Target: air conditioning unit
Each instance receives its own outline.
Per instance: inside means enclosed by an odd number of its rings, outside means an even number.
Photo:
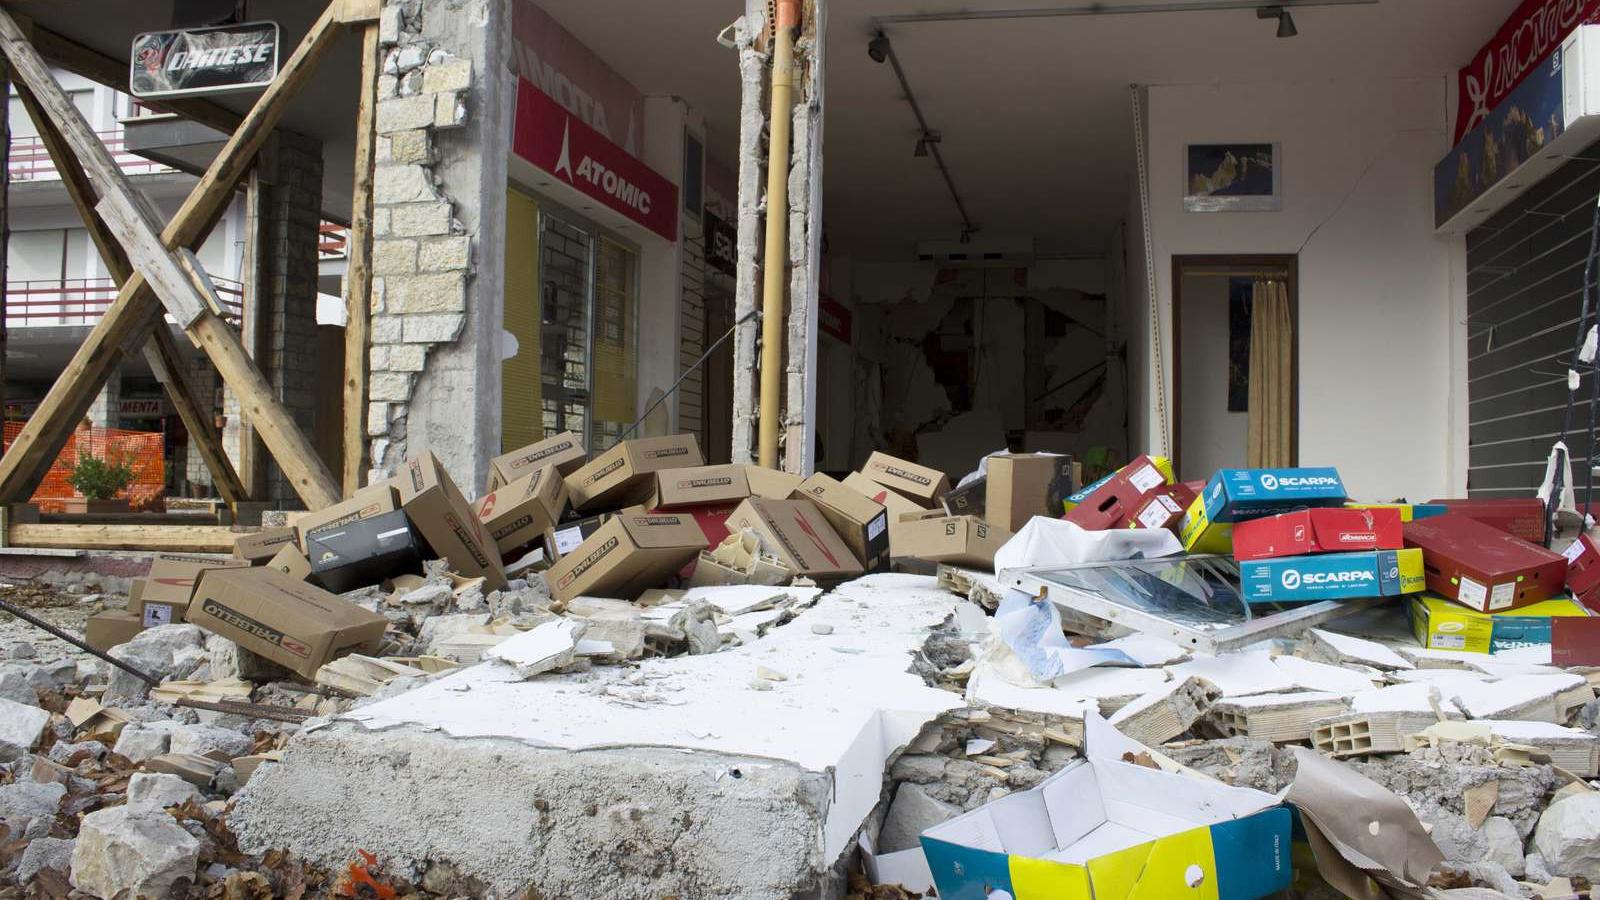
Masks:
[[[955,240],[918,242],[915,248],[918,260],[949,266],[992,267],[1013,267],[1030,265],[1037,257],[1032,237],[990,237],[979,234],[966,243]]]

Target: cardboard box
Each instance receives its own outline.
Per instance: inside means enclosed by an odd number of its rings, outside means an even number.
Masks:
[[[1155,488],[1145,494],[1125,524],[1130,529],[1165,529],[1178,534],[1188,508],[1196,498],[1197,494],[1189,484],[1178,483]]]
[[[795,499],[804,499],[812,502],[868,573],[889,567],[888,513],[885,508],[859,492],[824,474],[817,473],[804,481],[791,496]]]
[[[403,510],[357,520],[336,528],[322,529],[307,536],[311,582],[335,593],[341,593],[362,587],[380,584],[390,577],[403,574],[423,574],[423,550]]]
[[[1400,512],[1394,509],[1378,509],[1318,508],[1264,517],[1235,524],[1232,538],[1233,552],[1238,561],[1331,552],[1400,549],[1405,545]]]
[[[645,590],[659,586],[708,546],[703,534],[691,518],[676,514],[654,515],[621,514],[612,517],[571,552],[565,555],[544,574],[553,598],[563,603],[583,594],[632,600]]]
[[[1201,496],[1195,499],[1186,512],[1179,530],[1179,538],[1186,552],[1194,554],[1228,554],[1232,552],[1232,523],[1214,522],[1207,515],[1205,498]]]
[[[656,473],[656,487],[650,507],[661,509],[671,509],[729,504],[735,504],[752,495],[746,472],[747,466],[740,464],[731,464],[664,470]]]
[[[1562,617],[1552,621],[1552,665],[1565,668],[1579,666],[1600,666],[1600,618],[1590,617]]]
[[[987,503],[987,476],[981,476],[961,485],[954,487],[944,495],[939,505],[948,516],[967,515],[983,518]]]
[[[1000,527],[971,516],[935,516],[903,522],[895,552],[896,556],[990,571],[994,568],[995,553],[1013,535]]]
[[[651,514],[675,514],[687,516],[693,519],[706,538],[709,546],[716,547],[730,535],[727,520],[738,507],[740,502],[730,502],[697,506],[681,507],[669,510],[653,509],[647,510]]]
[[[1075,491],[1067,496],[1062,505],[1063,513],[1070,512],[1085,501],[1093,493],[1103,487],[1119,474],[1145,461],[1153,464],[1161,475],[1164,483],[1171,483],[1176,481],[1170,458],[1158,456],[1141,456],[1122,468],[1104,476],[1090,484]]]
[[[1089,493],[1063,517],[1087,530],[1100,531],[1123,527],[1137,510],[1144,496],[1152,490],[1170,484],[1170,477],[1148,456],[1140,456],[1110,476],[1097,488]]]
[[[1045,453],[1028,453],[990,457],[987,462],[986,489],[983,515],[985,520],[1013,534],[1035,516],[1060,518],[1065,500],[1074,492],[1073,460],[1071,456]]]
[[[293,523],[297,533],[297,544],[303,553],[307,548],[305,538],[309,533],[326,528],[338,527],[353,521],[400,509],[395,479],[389,479],[369,485],[355,492],[349,499],[317,511],[305,513],[294,519]]]
[[[696,438],[692,433],[623,441],[590,461],[567,476],[567,485],[572,505],[581,512],[605,511],[648,501],[656,487],[655,473],[663,470],[698,467],[705,465]]]
[[[1600,611],[1600,546],[1584,532],[1561,554],[1569,562],[1565,582],[1566,590],[1591,610]]]
[[[548,562],[552,564],[575,550],[610,518],[616,514],[605,513],[562,522],[547,528],[544,537],[544,551]]]
[[[290,527],[266,528],[257,532],[242,535],[235,541],[233,554],[235,558],[247,561],[253,565],[263,564],[272,558],[282,546],[295,544],[296,538],[296,530]]]
[[[1581,605],[1570,599],[1560,598],[1539,602],[1511,612],[1484,613],[1468,609],[1458,603],[1427,593],[1407,598],[1407,610],[1414,635],[1424,648],[1488,654],[1505,650],[1552,643],[1552,622],[1560,617],[1585,616],[1586,612]]]
[[[1425,584],[1422,553],[1414,549],[1400,549],[1249,560],[1239,562],[1241,590],[1246,602],[1308,602],[1363,597],[1395,596],[1423,591]]]
[[[1018,900],[1103,900],[1187,898],[1218,900],[1257,900],[1288,888],[1293,874],[1290,858],[1293,816],[1269,794],[1111,759],[1093,758],[1074,761],[1032,789],[1016,792],[923,831],[920,841],[940,898],[958,900],[1006,897]]]
[[[529,475],[546,466],[554,466],[563,477],[582,467],[588,456],[582,437],[579,433],[568,431],[491,459],[488,490],[493,491]]]
[[[140,585],[136,595],[130,591],[129,612],[139,617],[144,628],[182,622],[201,573],[210,568],[243,568],[251,566],[249,562],[241,559],[226,559],[199,555],[159,554],[153,558],[149,573]]]
[[[568,498],[564,479],[554,465],[547,465],[502,486],[483,497],[476,506],[477,516],[494,542],[502,560],[519,558],[543,540],[546,531],[558,522],[567,508]]]
[[[729,532],[747,528],[754,530],[767,551],[775,555],[798,576],[817,578],[834,578],[863,574],[862,565],[815,505],[807,500],[770,500],[753,497],[743,502],[728,519]]]
[[[88,617],[84,632],[84,639],[87,644],[102,652],[129,641],[145,628],[140,617],[130,612],[108,611],[94,614]]]
[[[281,548],[277,554],[267,562],[266,566],[288,575],[296,580],[305,581],[309,576],[311,570],[309,560],[297,547],[290,545]]]
[[[749,496],[772,500],[787,500],[803,480],[799,475],[751,464],[745,466],[747,482],[750,490]]]
[[[243,569],[211,569],[203,573],[185,620],[236,642],[243,648],[276,663],[309,680],[323,664],[350,651],[375,652],[387,626],[387,619],[315,586],[297,580],[270,567]]]
[[[1306,508],[1343,506],[1347,499],[1345,489],[1335,468],[1292,468],[1288,469],[1222,469],[1208,481],[1202,497],[1206,505],[1206,515],[1211,522],[1230,523]]]
[[[1371,503],[1347,502],[1344,508],[1355,509],[1392,509],[1399,512],[1402,523],[1443,515],[1449,510],[1441,505],[1392,503]]]
[[[1403,525],[1407,546],[1424,550],[1428,590],[1482,612],[1498,612],[1531,605],[1557,595],[1566,581],[1567,561],[1563,556],[1513,536],[1504,531],[1462,515],[1452,513]]]
[[[1530,543],[1543,544],[1545,537],[1545,507],[1543,501],[1536,498],[1446,498],[1429,500],[1429,504],[1444,507],[1450,513],[1470,518],[1504,531]]]
[[[945,474],[937,470],[894,457],[875,450],[860,471],[866,477],[879,484],[897,491],[926,509],[938,505],[941,497],[949,491],[950,485]]]
[[[506,580],[496,544],[432,452],[425,452],[407,461],[400,477],[399,493],[402,507],[415,530],[427,543],[433,554],[447,561],[451,570],[465,577],[484,577],[484,593],[505,588]]]

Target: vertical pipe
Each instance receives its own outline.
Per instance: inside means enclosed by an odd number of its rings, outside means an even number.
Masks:
[[[777,6],[772,77],[765,248],[763,267],[763,306],[758,459],[762,467],[777,468],[783,348],[784,277],[787,257],[786,246],[788,158],[790,150],[793,73],[793,31],[798,24],[799,0],[780,0]]]

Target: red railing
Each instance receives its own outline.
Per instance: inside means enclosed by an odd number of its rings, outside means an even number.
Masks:
[[[348,254],[348,244],[349,230],[344,226],[324,220],[320,223],[319,232],[319,259],[324,260],[345,258]]]
[[[98,321],[118,295],[118,288],[111,278],[8,281],[6,288],[6,323],[13,327],[72,325],[91,325]],[[236,322],[242,314],[242,283],[230,279],[211,277],[223,304],[224,317]]]
[[[8,170],[12,182],[59,180],[60,176],[42,140],[36,136],[14,138],[11,143]],[[124,174],[134,175],[167,173],[176,170],[125,149],[123,132],[119,129],[97,133]]]

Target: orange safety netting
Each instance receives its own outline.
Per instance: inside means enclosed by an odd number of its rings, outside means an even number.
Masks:
[[[68,440],[31,499],[43,512],[59,513],[65,511],[65,500],[78,496],[68,481],[71,469],[77,462],[80,449],[102,459],[127,458],[135,476],[128,488],[119,495],[128,498],[134,510],[153,509],[160,511],[165,488],[164,436],[160,433],[93,427],[79,427]],[[24,422],[6,421],[4,427],[4,442],[6,449],[22,430]]]

